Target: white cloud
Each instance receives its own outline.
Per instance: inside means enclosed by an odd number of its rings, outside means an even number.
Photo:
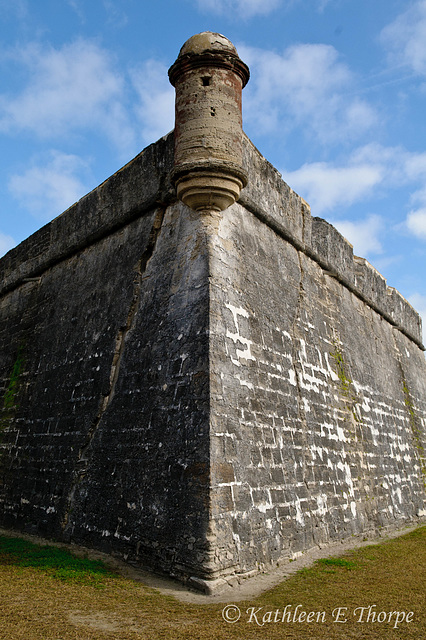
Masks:
[[[5,254],[16,245],[16,241],[10,236],[2,233],[0,231],[0,257],[4,255]]]
[[[355,255],[365,257],[371,254],[378,254],[382,253],[383,249],[380,238],[383,232],[384,227],[384,223],[381,217],[376,215],[371,215],[361,221],[337,220],[333,220],[332,223],[337,229],[353,246]]]
[[[381,165],[358,164],[341,167],[336,167],[328,163],[313,163],[304,165],[296,171],[284,173],[284,178],[311,206],[313,215],[320,215],[326,211],[330,211],[339,206],[348,206],[366,197],[372,192],[373,188],[383,180],[383,171]]]
[[[85,194],[88,190],[82,179],[78,177],[79,172],[83,173],[87,168],[86,164],[76,156],[52,151],[49,160],[42,165],[29,167],[23,174],[12,176],[9,181],[9,190],[19,203],[33,215],[40,220],[47,221],[60,214]]]
[[[426,177],[426,153],[421,153],[417,154],[413,153],[414,154],[408,154],[405,160],[404,169],[407,176],[412,179]]]
[[[396,188],[411,186],[412,190],[407,205],[411,204],[412,209],[407,215],[405,221],[394,227],[395,231],[399,229],[401,233],[411,233],[420,240],[426,240],[426,153],[411,153],[400,147],[385,147],[373,143],[354,150],[347,160],[341,166],[326,162],[306,164],[293,172],[282,171],[284,180],[310,204],[313,215],[335,214],[339,208],[348,207],[369,197],[373,194],[376,199]],[[379,234],[382,229],[381,219],[376,216],[371,216],[361,223],[344,220],[333,222],[354,246],[356,254],[364,256],[370,253],[380,253],[382,249]]]
[[[410,211],[407,217],[406,223],[408,228],[410,232],[416,236],[421,239],[426,239],[426,206],[417,210]]]
[[[139,69],[131,71],[131,78],[139,98],[138,106],[136,108],[136,112],[141,124],[141,132],[144,143],[150,143],[174,129],[174,113],[175,91],[168,80],[167,67],[163,64],[154,60],[148,60]]]
[[[407,180],[417,181],[421,187],[413,191],[410,200],[412,204],[417,205],[417,208],[413,208],[408,214],[405,221],[406,227],[410,233],[422,240],[426,240],[426,153],[419,154],[406,154],[403,166],[403,170]]]
[[[377,143],[369,143],[353,150],[349,160],[351,164],[357,165],[361,164],[378,167],[381,167],[382,171],[386,178],[394,183],[402,184],[415,179],[413,175],[409,175],[408,166],[409,161],[414,159],[415,154],[411,154],[401,147],[386,147]]]
[[[386,191],[403,186],[412,185],[413,189],[410,198],[411,205],[419,202],[421,208],[426,207],[426,153],[411,153],[401,147],[386,147],[373,143],[354,149],[350,155],[341,165],[325,162],[306,164],[294,171],[282,171],[284,179],[305,199],[310,203],[314,215],[321,215],[325,212],[331,212],[338,207],[348,206],[366,199],[373,193],[377,199]],[[413,226],[417,219],[413,215]]]
[[[381,39],[383,43],[389,50],[392,61],[397,65],[405,64],[412,68],[416,73],[422,74],[426,74],[426,0],[419,0],[412,4],[406,11],[401,14],[390,24],[384,28],[381,34]]]
[[[18,131],[29,131],[43,138],[63,136],[76,129],[87,128],[106,134],[119,148],[126,148],[133,143],[133,131],[129,125],[122,103],[125,86],[124,80],[115,67],[110,55],[93,42],[81,40],[65,45],[59,49],[35,44],[31,44],[21,50],[9,54],[10,65],[16,64],[19,72],[24,71],[27,75],[27,84],[19,93],[11,96],[0,95],[0,131],[11,133]]]
[[[377,123],[377,115],[369,103],[352,94],[356,80],[348,67],[340,61],[338,52],[333,46],[321,44],[300,44],[289,47],[281,54],[270,51],[243,46],[238,47],[240,56],[251,68],[251,79],[245,91],[243,104],[244,116],[247,123],[253,123],[263,133],[290,132],[297,126],[302,127],[303,131],[323,143],[340,142],[357,138]]]

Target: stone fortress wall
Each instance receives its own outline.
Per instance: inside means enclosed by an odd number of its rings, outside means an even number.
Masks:
[[[223,542],[216,560],[223,572],[237,565],[248,572],[258,563],[265,565],[317,545],[367,532],[372,533],[425,516],[425,457],[426,379],[420,320],[416,312],[367,261],[353,256],[351,245],[326,221],[311,217],[308,205],[286,185],[250,144],[244,148],[268,189],[254,201],[247,186],[236,205],[224,211],[213,241],[215,256],[211,297],[212,384],[215,400],[212,413],[212,461],[214,531]],[[229,556],[229,531],[233,531],[233,553]]]
[[[318,544],[425,518],[426,363],[423,352],[420,317],[366,260],[353,256],[352,247],[328,222],[311,216],[309,206],[288,186],[243,133],[227,166],[228,151],[222,140],[229,125],[234,137],[240,111],[229,108],[232,124],[221,118],[221,108],[235,97],[237,106],[248,72],[228,40],[203,34],[186,44],[170,73],[180,99],[176,130],[148,148],[87,196],[0,260],[0,398],[0,525],[99,548],[190,582],[207,591],[225,585],[230,578],[253,573]],[[194,96],[205,90],[209,116],[192,125]],[[175,149],[190,139],[203,141],[195,156]],[[214,122],[214,135],[206,145],[206,129]],[[196,76],[201,83],[187,87],[187,78]],[[187,127],[178,117],[191,111]]]

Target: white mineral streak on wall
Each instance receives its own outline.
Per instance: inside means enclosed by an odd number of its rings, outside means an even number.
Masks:
[[[274,409],[245,411],[242,419],[252,435],[251,445],[256,452],[249,467],[256,472],[249,485],[244,481],[252,507],[247,511],[241,510],[236,493],[237,482],[224,483],[219,486],[230,486],[233,505],[232,518],[248,520],[253,509],[262,514],[265,529],[274,530],[277,523],[294,522],[301,528],[311,527],[313,522],[321,527],[324,537],[334,519],[340,517],[347,524],[364,522],[364,498],[373,499],[378,497],[374,490],[379,480],[391,503],[380,510],[398,518],[405,499],[405,487],[415,479],[407,474],[413,462],[404,427],[405,406],[396,408],[394,399],[381,396],[371,387],[352,379],[352,371],[347,371],[351,382],[346,402],[339,389],[341,383],[333,360],[330,342],[324,337],[323,349],[311,346],[308,339],[296,338],[277,326],[273,326],[274,336],[260,336],[255,340],[246,327],[250,316],[245,308],[227,303],[226,307],[232,314],[233,323],[226,331],[228,357],[237,368],[235,378],[251,398],[272,396]],[[379,445],[385,439],[392,458],[405,470],[401,475],[392,473],[381,457]],[[264,375],[251,377],[254,369],[246,368],[251,359]],[[328,416],[312,428],[312,415]],[[233,540],[240,553],[243,548],[241,538],[236,533]],[[298,412],[289,416],[287,408],[295,405],[296,396]],[[357,476],[357,469],[363,469],[363,481]],[[394,432],[384,427],[392,423],[396,426]],[[305,324],[301,328],[313,331],[314,326]],[[217,435],[225,435],[225,430]],[[375,451],[368,450],[373,445]]]
[[[297,387],[296,376],[294,369],[290,369],[289,372],[289,381],[292,386]]]
[[[252,383],[245,380],[244,380],[238,376],[236,376],[236,378],[239,382],[241,386],[244,386],[251,390],[254,390],[254,386]]]
[[[294,508],[295,506],[296,514],[295,518],[297,522],[303,526],[305,525],[305,520],[301,505],[301,500],[298,496],[293,503]]]
[[[240,536],[236,533],[232,532],[234,533],[232,534],[235,545],[238,551],[241,549],[241,543]]]
[[[306,350],[306,343],[304,339],[299,339],[300,343],[299,356],[299,360],[301,367],[301,373],[299,373],[299,383],[301,388],[307,391],[313,391],[320,394],[320,388],[326,390],[329,386],[329,377],[334,381],[338,380],[338,377],[333,370],[332,370],[328,361],[328,354],[324,352],[324,358],[327,365],[326,369],[323,365],[323,358],[320,350],[316,348],[318,359],[318,364],[314,364],[308,361],[308,358]]]
[[[268,496],[268,500],[267,502],[259,503],[256,505],[258,510],[263,513],[265,513],[270,509],[274,507],[273,503],[271,499],[270,491],[268,488],[266,492]]]
[[[240,481],[231,481],[233,482],[229,482],[217,483],[216,487],[231,487],[231,491],[233,486],[242,486],[243,483]]]
[[[231,333],[227,328],[226,337],[231,339],[236,346],[239,342],[246,347],[244,350],[236,348],[236,355],[238,360],[230,356],[231,359],[234,364],[239,367],[246,363],[240,361],[243,360],[250,360],[255,361],[256,359],[251,352],[251,346],[253,342],[247,338],[243,337],[240,333],[238,318],[240,316],[247,319],[249,316],[248,312],[241,307],[236,307],[228,303],[224,306],[230,310],[233,316],[235,331]],[[241,380],[240,378],[240,384],[243,384]]]

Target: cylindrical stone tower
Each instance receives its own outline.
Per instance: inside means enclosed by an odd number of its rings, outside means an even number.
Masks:
[[[203,32],[190,38],[183,46],[176,61],[169,70],[170,81],[176,90],[175,125],[175,163],[173,177],[178,197],[193,210],[224,210],[237,200],[241,190],[247,183],[247,177],[242,167],[242,124],[241,99],[242,89],[249,80],[249,68],[240,59],[234,46],[227,38],[217,33]]]

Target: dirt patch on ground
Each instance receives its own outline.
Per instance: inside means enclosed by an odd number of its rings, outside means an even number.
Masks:
[[[92,628],[97,630],[114,632],[119,630],[122,623],[120,620],[114,619],[105,615],[100,613],[90,614],[86,614],[76,611],[69,614],[68,618],[71,623],[76,626],[82,626]]]

